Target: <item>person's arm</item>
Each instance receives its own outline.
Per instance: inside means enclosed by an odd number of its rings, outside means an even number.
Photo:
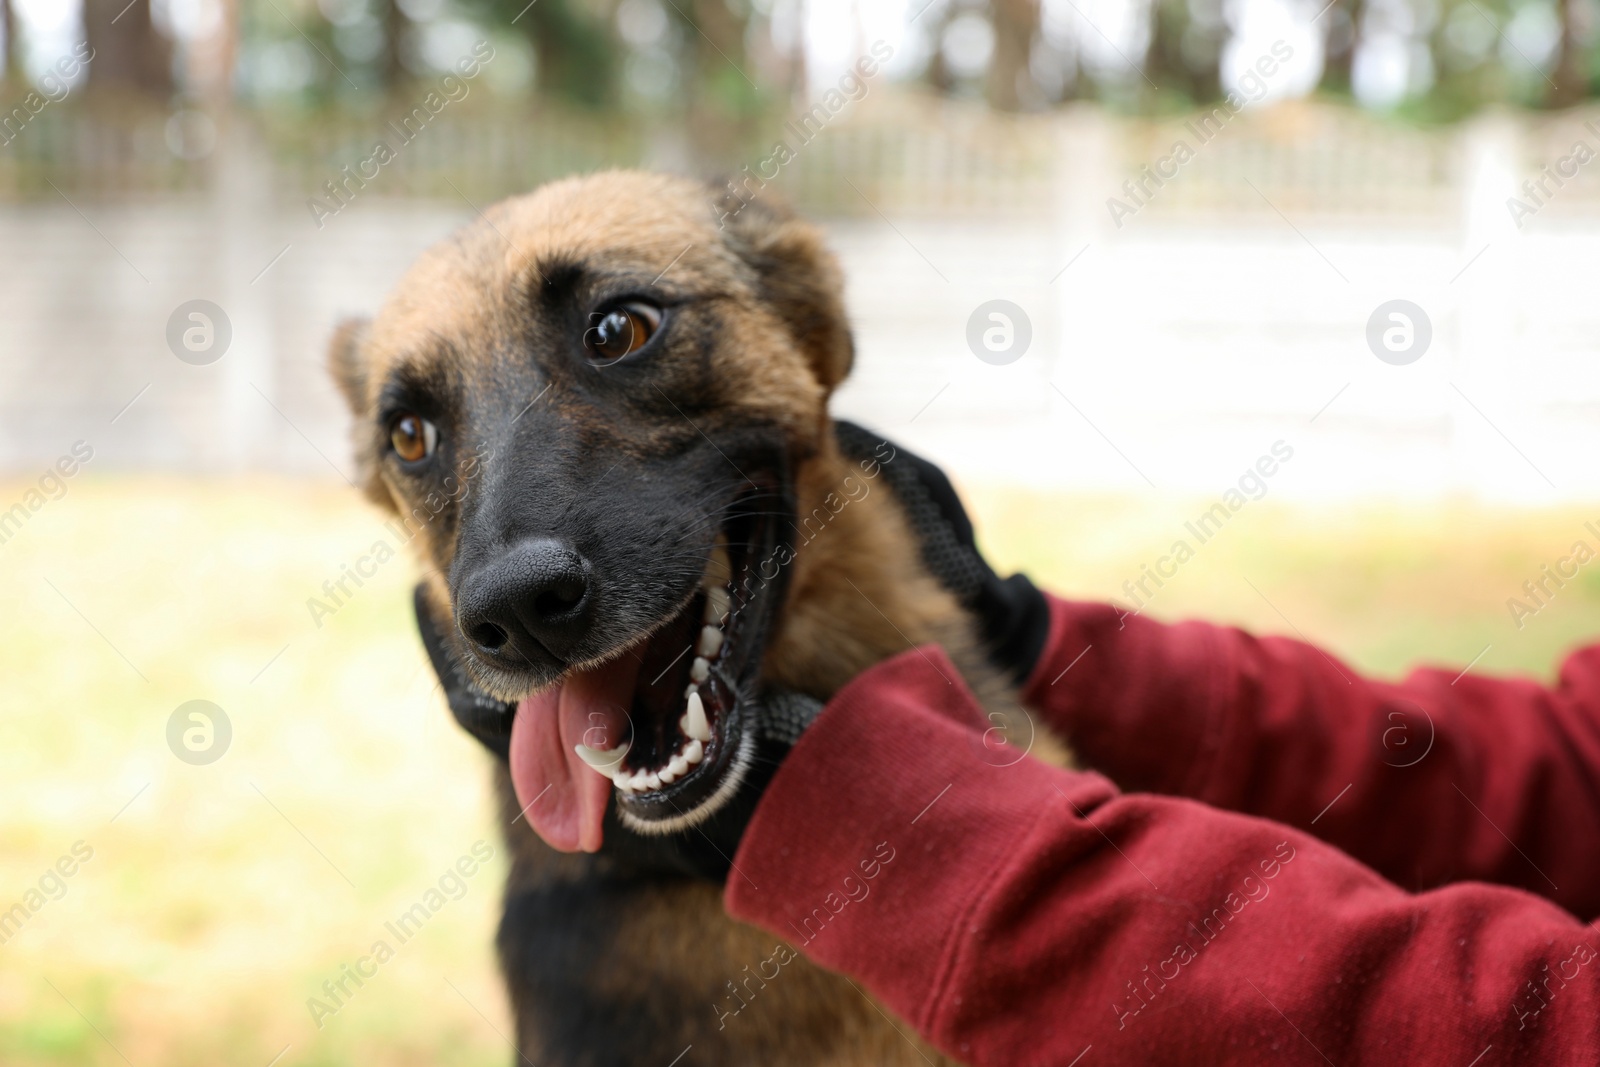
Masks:
[[[1560,909],[1527,893],[1467,884],[1412,897],[1333,847],[1292,828],[1170,797],[1124,795],[1098,774],[1057,770],[1028,758],[1007,767],[983,741],[984,720],[942,651],[923,647],[871,669],[836,696],[779,768],[743,837],[724,896],[731,914],[776,934],[825,967],[844,972],[942,1050],[971,1065],[1169,1063],[1595,1063],[1600,1049],[1600,938]],[[1573,837],[1573,851],[1587,853],[1594,838]]]
[[[1475,879],[1525,888],[1587,918],[1600,913],[1600,869],[1588,845],[1600,840],[1600,645],[1578,651],[1564,663],[1557,686],[1453,670],[1418,670],[1399,683],[1374,682],[1310,644],[1195,622],[1164,624],[1108,606],[1050,599],[1052,631],[1024,694],[1029,706],[1068,738],[1082,763],[1109,776],[1123,789],[1180,795],[1312,831],[1410,890]]]

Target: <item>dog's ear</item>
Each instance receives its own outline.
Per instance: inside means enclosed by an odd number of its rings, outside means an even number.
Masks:
[[[811,361],[815,376],[830,393],[848,374],[853,362],[853,343],[843,303],[843,275],[817,228],[795,216],[785,205],[754,200],[740,204],[735,211],[720,213],[719,223],[731,248],[757,273],[762,297],[777,311]]]
[[[371,324],[367,318],[346,318],[336,327],[327,356],[328,371],[344,398],[353,417],[352,450],[357,467],[358,485],[369,498],[381,506],[393,510],[395,505],[386,487],[377,473],[369,422],[371,415],[368,409],[368,362],[364,351]]]
[[[332,338],[327,358],[328,369],[353,415],[360,418],[366,415],[367,369],[363,349],[371,324],[368,318],[346,318],[339,323]]]

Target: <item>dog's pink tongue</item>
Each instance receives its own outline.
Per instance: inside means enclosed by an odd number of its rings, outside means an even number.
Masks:
[[[598,851],[603,840],[603,820],[612,790],[612,782],[582,761],[573,748],[580,742],[599,749],[613,749],[627,736],[627,711],[635,686],[639,661],[627,654],[603,667],[569,677],[562,684],[529,697],[520,704],[513,723],[509,755],[511,775],[520,806],[524,808],[528,822],[548,844],[561,851]]]

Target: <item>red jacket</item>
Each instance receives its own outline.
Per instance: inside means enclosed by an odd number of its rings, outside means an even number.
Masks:
[[[779,935],[821,964],[849,975],[940,1048],[969,1065],[1235,1063],[1504,1065],[1600,1063],[1600,935],[1582,922],[1600,911],[1600,645],[1569,657],[1556,686],[1425,669],[1396,684],[1368,680],[1308,644],[1196,623],[1165,625],[1104,606],[1052,601],[1052,637],[1025,694],[1028,705],[1100,773],[1062,771],[986,744],[983,715],[939,648],[914,649],[863,674],[834,698],[777,772],[742,841],[725,894],[730,913]]]

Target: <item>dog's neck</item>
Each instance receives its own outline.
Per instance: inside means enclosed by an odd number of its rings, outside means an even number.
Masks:
[[[787,598],[764,660],[765,681],[826,699],[864,669],[912,646],[935,641],[953,652],[972,644],[966,617],[953,598],[925,569],[914,535],[888,485],[884,470],[896,461],[896,450],[886,444],[869,458],[848,458],[830,433],[817,454],[798,465],[795,478],[796,520],[791,547],[795,551]]]

